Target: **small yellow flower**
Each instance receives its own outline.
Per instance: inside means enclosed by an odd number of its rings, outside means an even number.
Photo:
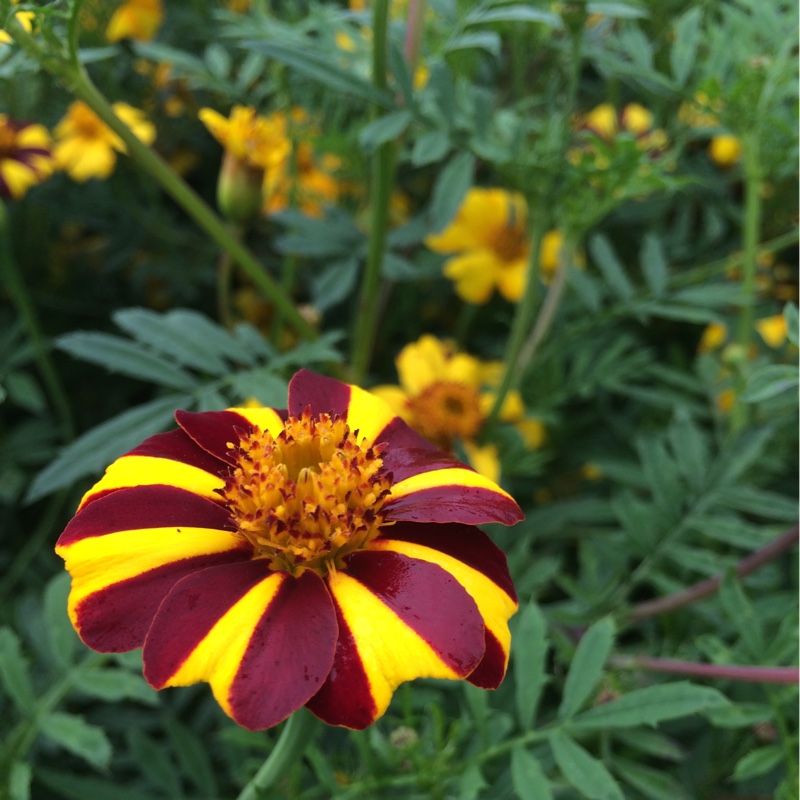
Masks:
[[[698,345],[698,353],[709,353],[719,348],[726,341],[728,333],[727,326],[721,323],[710,323],[704,330]]]
[[[772,348],[778,348],[782,346],[787,339],[787,325],[785,317],[781,314],[760,319],[756,324],[756,329],[766,344]]]
[[[106,30],[106,40],[114,42],[129,38],[139,41],[149,41],[153,39],[163,20],[164,12],[161,0],[127,0],[113,13]]]
[[[735,404],[736,396],[732,389],[728,388],[721,391],[716,398],[716,404],[718,411],[724,414],[729,413]]]
[[[125,153],[127,148],[120,138],[82,101],[75,101],[69,107],[66,115],[55,128],[56,144],[53,152],[59,164],[75,181],[83,182],[91,178],[105,179],[114,171],[118,152]],[[155,128],[146,118],[143,112],[125,103],[116,103],[112,106],[116,114],[142,142],[149,145],[154,141],[156,134]]]
[[[736,164],[741,158],[742,148],[740,140],[735,136],[728,134],[721,134],[713,137],[710,142],[708,150],[709,156],[714,163],[723,168],[729,168]]]
[[[530,246],[526,233],[527,207],[523,195],[496,188],[471,188],[467,194],[454,220],[442,232],[428,236],[425,241],[428,247],[436,252],[453,255],[445,263],[443,274],[455,283],[455,290],[465,301],[476,304],[483,304],[489,301],[495,288],[509,301],[518,303],[524,289]]]
[[[11,120],[4,114],[0,114],[0,197],[15,199],[19,199],[33,186],[43,181],[54,171],[55,163],[52,154],[52,141],[49,133],[45,127],[38,124],[22,123]]]
[[[586,114],[583,120],[583,126],[592,131],[601,138],[610,141],[615,137],[619,129],[617,110],[609,103],[605,103],[595,107]]]

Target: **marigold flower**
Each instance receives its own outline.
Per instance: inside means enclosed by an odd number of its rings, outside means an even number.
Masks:
[[[785,318],[782,313],[761,319],[756,322],[756,328],[759,334],[767,345],[774,349],[781,347],[786,342],[788,335],[788,326]]]
[[[116,165],[117,152],[126,153],[126,145],[83,101],[75,101],[69,107],[67,113],[54,130],[57,141],[54,148],[54,154],[59,164],[75,181],[83,182],[91,178],[105,179],[111,175]],[[156,134],[155,128],[146,118],[143,112],[125,103],[119,102],[112,105],[116,114],[142,142],[149,145],[154,141]]]
[[[441,233],[429,235],[424,243],[435,252],[454,255],[445,262],[444,275],[454,281],[457,294],[469,303],[483,304],[489,301],[495,288],[509,301],[518,302],[523,292],[530,250],[530,244],[526,234],[527,208],[523,195],[496,188],[472,188],[468,192],[454,220]]]
[[[6,114],[0,114],[0,197],[14,199],[19,199],[33,186],[43,181],[53,172],[55,165],[51,150],[52,144],[50,135],[46,128],[40,124],[24,123],[11,120]]]
[[[86,494],[56,547],[73,579],[68,608],[73,625],[88,646],[107,653],[143,648],[144,676],[156,689],[207,681],[224,711],[243,727],[255,730],[273,726],[304,705],[325,722],[361,730],[384,713],[397,685],[422,676],[466,680],[481,687],[496,688],[505,674],[510,644],[507,622],[518,606],[503,553],[474,525],[491,522],[514,524],[523,514],[505,491],[419,437],[379,399],[356,387],[301,370],[289,384],[288,410],[241,408],[215,412],[175,412],[179,428],[150,438],[114,462]]]
[[[148,41],[152,40],[163,21],[164,15],[162,0],[127,0],[113,13],[106,30],[106,39],[112,43],[127,38],[142,41]]]
[[[727,339],[728,333],[728,329],[726,324],[713,322],[707,325],[702,334],[698,346],[698,353],[710,353],[722,346]]]
[[[728,134],[720,134],[713,137],[709,143],[708,152],[709,156],[714,163],[723,168],[729,168],[736,164],[741,158],[742,148],[741,141],[735,136]]]

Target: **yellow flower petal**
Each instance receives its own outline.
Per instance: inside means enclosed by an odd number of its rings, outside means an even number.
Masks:
[[[773,348],[777,348],[784,344],[787,338],[787,325],[786,320],[782,314],[763,318],[756,323],[756,329],[768,346]]]
[[[500,477],[500,465],[497,447],[493,445],[478,446],[477,444],[470,442],[464,442],[463,444],[469,463],[477,472],[496,483]]]

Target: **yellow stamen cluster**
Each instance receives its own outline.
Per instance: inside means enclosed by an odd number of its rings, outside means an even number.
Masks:
[[[419,395],[409,400],[415,421],[415,426],[423,436],[441,447],[449,449],[456,437],[465,440],[474,439],[483,421],[480,398],[477,389],[456,381],[437,381],[430,385]]]
[[[229,447],[236,461],[223,489],[219,489],[239,534],[254,547],[254,558],[270,558],[270,568],[298,575],[307,568],[322,574],[342,568],[345,556],[362,548],[377,535],[385,523],[381,509],[390,491],[391,481],[384,473],[380,445],[367,446],[363,439],[361,444],[342,418],[325,414],[313,417],[308,409],[299,417],[290,417],[278,437],[256,428]]]

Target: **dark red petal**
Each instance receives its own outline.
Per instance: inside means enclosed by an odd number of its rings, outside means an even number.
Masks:
[[[485,634],[485,654],[480,663],[467,679],[471,683],[481,688],[488,689],[496,689],[503,681],[506,670],[506,655],[499,641],[487,628]]]
[[[76,609],[76,625],[84,642],[93,649],[102,652],[126,652],[143,646],[148,631],[162,601],[178,581],[209,567],[245,560],[249,561],[252,555],[251,548],[243,547],[242,549],[184,559],[154,569],[95,592],[79,603]]]
[[[497,492],[479,487],[464,486],[454,483],[415,491],[395,498],[389,497],[383,509],[388,520],[401,520],[419,523],[430,522],[440,524],[453,522],[471,525],[494,523],[513,525],[525,517],[514,500]]]
[[[84,507],[69,523],[57,542],[59,548],[82,539],[120,531],[132,531],[150,528],[174,526],[208,528],[220,530],[233,530],[228,512],[222,507],[205,498],[183,489],[164,485],[150,485],[146,486],[124,487],[103,495]]]
[[[322,686],[332,667],[338,634],[338,628],[332,600],[322,579],[311,570],[306,570],[299,578],[287,580],[257,625],[230,689],[229,701],[233,718],[242,726],[252,731],[272,727],[305,704]]]
[[[269,576],[268,562],[262,558],[241,563],[226,564],[191,575],[173,586],[161,605],[148,633],[144,651],[144,674],[149,683],[157,688],[162,687],[177,670],[222,616],[255,585]]]
[[[193,412],[178,410],[175,414],[176,421],[191,439],[201,448],[215,457],[232,465],[236,465],[236,460],[227,445],[238,443],[240,437],[237,431],[247,434],[253,431],[253,425],[245,418],[231,410],[200,412]]]
[[[350,397],[350,386],[344,383],[303,369],[299,371],[294,375],[289,384],[288,401],[288,411],[291,416],[298,417],[302,414],[306,407],[310,406],[313,414],[317,415],[323,413],[335,414],[346,418]]]
[[[215,475],[227,474],[227,466],[201,448],[181,429],[177,429],[152,436],[125,455],[145,456],[169,459],[193,466]]]
[[[377,710],[353,635],[334,599],[338,629],[338,637],[333,665],[325,682],[319,691],[305,704],[316,716],[328,724],[342,726],[360,731],[374,722]]]
[[[382,455],[385,470],[392,473],[393,480],[397,482],[421,472],[464,465],[452,456],[448,455],[414,431],[400,417],[396,417],[375,438],[376,443],[386,443],[387,447]]]
[[[457,523],[443,524],[416,524],[403,521],[382,529],[381,538],[400,540],[429,547],[451,556],[485,575],[517,602],[515,590],[508,568],[506,556],[483,531],[476,527]]]

